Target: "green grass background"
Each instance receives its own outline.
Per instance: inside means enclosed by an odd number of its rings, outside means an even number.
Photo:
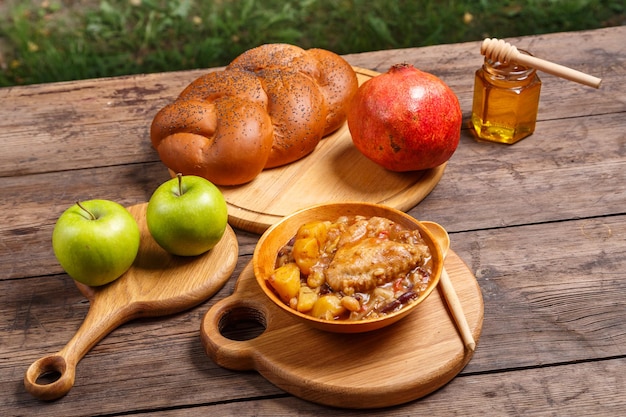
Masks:
[[[0,86],[8,86],[144,73],[222,66],[244,51],[264,43],[285,42],[301,46],[326,48],[340,54],[478,40],[488,37],[504,38],[514,36],[588,29],[626,24],[626,0],[412,0],[220,0],[206,1],[184,0],[42,0],[36,1],[0,0]]]

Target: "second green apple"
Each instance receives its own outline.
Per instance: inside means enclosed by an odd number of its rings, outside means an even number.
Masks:
[[[148,203],[146,218],[148,228],[152,236],[161,247],[171,254],[183,256],[197,256],[210,250],[219,242],[225,231],[228,220],[228,214],[226,202],[220,190],[209,181],[201,177],[192,175],[184,176],[179,173],[176,177],[163,183],[155,190]]]

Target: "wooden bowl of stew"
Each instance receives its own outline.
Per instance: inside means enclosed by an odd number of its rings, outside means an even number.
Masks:
[[[285,217],[264,232],[253,253],[253,267],[256,279],[265,294],[277,307],[313,327],[327,331],[341,333],[357,333],[375,330],[389,325],[407,316],[429,296],[438,283],[443,266],[443,255],[435,239],[418,220],[399,210],[383,205],[358,202],[324,203],[303,209]]]

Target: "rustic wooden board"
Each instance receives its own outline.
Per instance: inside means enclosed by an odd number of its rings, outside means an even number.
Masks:
[[[321,404],[346,408],[375,408],[396,405],[420,398],[438,389],[454,378],[471,359],[473,352],[466,349],[438,287],[413,313],[391,326],[375,331],[357,334],[337,334],[313,329],[281,310],[268,299],[256,282],[251,263],[242,272],[232,295],[215,304],[204,316],[201,327],[201,338],[208,356],[219,365],[234,370],[256,370],[272,383],[293,395]],[[462,304],[474,338],[478,341],[482,328],[484,307],[480,288],[474,276],[462,260],[453,252],[449,250],[445,265]],[[246,340],[232,340],[222,335],[223,329],[247,321],[255,321],[264,325],[265,331],[257,337]]]
[[[235,268],[238,256],[238,244],[233,229],[228,227],[219,243],[210,251],[196,257],[182,257],[170,255],[155,242],[148,230],[145,217],[147,202],[128,208],[139,224],[141,235],[139,252],[131,268],[115,281],[100,287],[92,287],[76,282],[78,288],[90,302],[90,308],[83,323],[74,336],[62,350],[55,354],[45,356],[36,361],[29,367],[24,380],[27,390],[37,398],[48,400],[56,399],[66,394],[73,387],[76,366],[85,354],[100,340],[120,325],[134,318],[168,315],[188,309],[207,299],[220,289],[229,278]],[[41,383],[38,378],[49,372],[58,372],[59,378],[49,383]]]
[[[248,184],[232,187],[220,187],[228,204],[230,224],[238,228],[259,234],[286,215],[308,206],[334,201],[360,201],[387,205],[405,211],[412,208],[429,194],[439,181],[445,169],[445,164],[429,170],[400,173],[388,171],[366,158],[353,146],[347,122],[342,127],[331,135],[322,139],[313,153],[300,160],[285,166],[264,171]],[[354,68],[360,84],[380,73],[360,68]]]

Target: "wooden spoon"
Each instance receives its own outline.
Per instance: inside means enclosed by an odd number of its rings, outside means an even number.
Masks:
[[[461,333],[465,346],[471,351],[475,350],[476,345],[461,305],[456,292],[444,266],[440,278],[440,284],[442,288],[444,297],[452,313],[454,319]],[[432,234],[441,247],[444,259],[450,245],[450,239],[446,230],[440,225],[436,223],[427,221],[420,221]]]
[[[154,240],[149,232],[145,221],[146,203],[128,208],[139,224],[141,235],[139,252],[131,268],[117,280],[101,287],[91,287],[77,283],[78,289],[90,300],[90,307],[85,319],[75,335],[61,351],[40,358],[29,367],[24,378],[25,389],[35,397],[44,400],[54,400],[68,393],[74,383],[77,364],[90,349],[114,329],[129,320],[141,317],[151,317],[171,314],[188,309],[204,301],[220,289],[230,277],[236,265],[238,254],[238,241],[229,225],[220,241],[211,251],[196,257],[179,257],[168,254]],[[40,381],[48,376],[59,376],[56,380],[46,384]]]

